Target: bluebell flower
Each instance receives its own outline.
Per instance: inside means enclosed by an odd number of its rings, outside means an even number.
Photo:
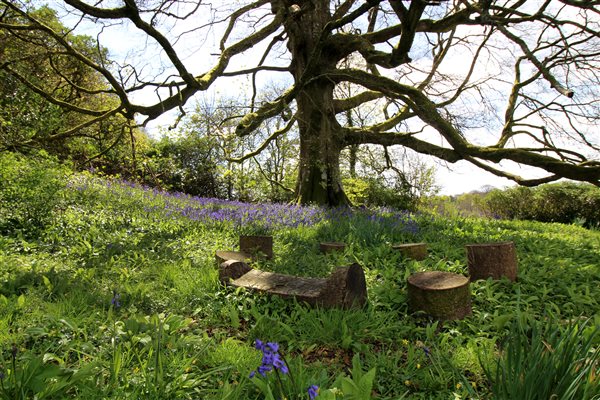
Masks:
[[[280,356],[279,354],[274,354],[272,364],[274,368],[275,368],[284,374],[287,374],[289,371],[285,362]]]
[[[319,391],[319,386],[315,385],[311,385],[308,389],[308,393],[309,397],[310,400],[314,400],[318,395]]]
[[[255,344],[255,348],[263,353],[261,364],[256,371],[252,371],[250,374],[250,378],[255,377],[257,373],[266,378],[266,373],[275,370],[285,374],[289,373],[289,370],[284,360],[278,352],[279,348],[278,343],[272,342],[267,342],[266,344],[262,341],[256,338]]]
[[[268,342],[267,345],[271,352],[273,353],[277,353],[279,349],[279,347],[278,343],[272,342]]]
[[[113,297],[111,300],[111,305],[116,309],[118,309],[121,305],[119,299],[120,301],[120,294],[115,291],[113,291]]]
[[[262,364],[264,365],[259,366],[257,370],[259,374],[263,376],[264,377],[266,377],[266,373],[271,371],[273,369],[271,365],[266,365]]]

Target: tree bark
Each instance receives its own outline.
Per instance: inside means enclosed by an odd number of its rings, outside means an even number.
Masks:
[[[469,283],[469,279],[461,275],[448,272],[438,271],[427,271],[414,274],[409,277],[407,281],[409,310],[414,311],[422,311],[436,319],[445,320],[453,320],[462,319],[471,314],[471,296]]]
[[[334,93],[335,83],[325,78],[315,78],[321,73],[335,67],[337,60],[336,54],[327,54],[327,50],[322,48],[322,33],[326,25],[331,19],[328,0],[298,1],[281,0],[271,3],[276,7],[286,7],[288,14],[283,25],[289,37],[288,48],[292,56],[290,68],[296,84],[301,88],[296,98],[298,125],[300,140],[299,172],[296,191],[298,204],[325,204],[331,206],[349,205],[349,200],[342,188],[339,164],[344,141],[344,132],[336,119],[334,103]]]
[[[495,280],[501,279],[505,277],[513,282],[517,280],[517,276],[518,266],[516,250],[514,242],[502,242],[498,243],[470,244],[466,246],[469,272],[471,281],[491,278]]]

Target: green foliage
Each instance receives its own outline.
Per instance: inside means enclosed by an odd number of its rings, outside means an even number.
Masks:
[[[66,186],[66,177],[69,173],[68,169],[41,152],[38,157],[31,157],[27,158],[13,153],[0,153],[0,179],[2,186],[0,190],[0,231],[8,232],[17,230],[34,231],[43,229],[54,217],[53,213],[64,201],[63,192]]]
[[[0,71],[0,151],[17,151],[28,154],[40,150],[64,160],[70,160],[77,168],[104,167],[108,173],[133,173],[132,147],[138,148],[143,141],[141,133],[134,130],[126,133],[127,121],[122,115],[112,115],[92,124],[93,116],[85,110],[97,110],[101,113],[106,113],[118,104],[118,99],[105,91],[108,85],[103,75],[90,69],[72,52],[64,51],[59,41],[44,35],[43,29],[21,30],[19,35],[1,34],[0,39],[0,52],[3,62]],[[107,52],[90,36],[72,34],[62,23],[54,10],[46,5],[27,10],[31,16],[60,34],[61,39],[71,44],[79,54],[94,62],[105,63]],[[17,26],[31,23],[21,14],[8,7],[0,6],[4,23]],[[60,108],[59,102],[72,104],[67,108]],[[44,97],[39,91],[47,93]],[[49,95],[54,101],[48,100]]]
[[[293,185],[295,178],[295,163],[293,159],[297,153],[297,138],[278,137],[269,142],[261,153],[249,159],[241,158],[258,146],[257,141],[266,139],[276,127],[268,125],[261,127],[255,138],[222,134],[229,129],[234,129],[233,122],[237,117],[236,110],[245,110],[245,106],[235,99],[220,99],[217,104],[197,103],[194,112],[184,118],[181,125],[175,134],[165,132],[161,140],[156,142],[147,150],[142,171],[139,178],[143,183],[197,196],[221,198],[251,202],[266,201],[282,202],[291,200],[293,196]]]
[[[191,135],[175,139],[165,136],[155,145],[150,159],[154,162],[153,173],[160,177],[160,183],[173,191],[183,192],[191,195],[207,197],[225,197],[227,193],[224,179],[219,175],[219,158],[220,156],[218,143],[214,137],[200,137]]]
[[[597,347],[600,342],[600,326],[588,326],[589,321],[581,323],[571,323],[564,327],[552,319],[533,323],[531,327],[525,326],[517,319],[511,326],[510,333],[501,350],[501,354],[496,364],[491,366],[484,363],[485,372],[491,383],[491,390],[496,400],[523,399],[554,399],[575,400],[596,399],[600,394],[600,379],[597,374],[600,368],[600,348]]]
[[[98,399],[118,398],[263,400],[269,394],[248,378],[261,362],[260,354],[251,346],[257,337],[280,342],[295,380],[283,379],[285,392],[305,400],[312,385],[320,386],[318,399],[374,398],[383,399],[441,399],[470,398],[493,399],[500,356],[508,353],[504,339],[518,321],[522,329],[521,344],[530,343],[536,325],[545,343],[553,341],[550,329],[582,316],[590,321],[588,325],[579,324],[571,336],[581,338],[577,343],[597,350],[598,340],[585,342],[600,322],[600,286],[599,281],[600,233],[577,226],[521,221],[437,217],[386,210],[328,210],[277,205],[262,205],[202,199],[145,188],[131,183],[74,175],[66,189],[69,201],[51,213],[44,230],[36,230],[25,236],[15,229],[0,233],[0,369],[6,389],[13,370],[26,369],[27,360],[40,357],[33,375],[50,386],[79,371],[92,371],[50,397]],[[236,222],[244,218],[268,223],[273,236],[275,258],[256,262],[257,269],[324,278],[336,267],[356,262],[365,267],[369,305],[359,310],[314,309],[301,303],[219,285],[214,251],[237,248]],[[440,323],[409,313],[406,301],[406,278],[416,271],[437,270],[466,274],[465,244],[514,240],[519,258],[519,281],[477,281],[471,283],[473,315],[463,320]],[[391,247],[392,243],[428,242],[429,256],[420,262],[405,259]],[[321,255],[317,243],[336,240],[347,244],[343,252]],[[7,169],[16,175],[18,156],[8,155]],[[11,350],[13,342],[18,346],[17,368],[12,367]],[[271,375],[268,384],[274,397],[278,398],[276,377]],[[57,366],[61,373],[45,381],[44,370],[56,371]],[[584,364],[565,356],[565,364],[577,367]],[[28,187],[26,182],[15,180],[11,185]],[[552,342],[553,350],[565,345]],[[569,337],[561,327],[560,338]],[[553,313],[557,319],[545,321]]]
[[[368,400],[372,398],[372,393],[373,385],[376,374],[376,368],[371,369],[365,373],[362,366],[359,355],[355,354],[352,360],[352,365],[351,376],[340,375],[333,384],[333,388],[340,388],[343,395],[343,399],[352,400]]]
[[[4,400],[51,399],[63,398],[76,396],[78,389],[87,384],[87,380],[95,373],[95,364],[88,364],[77,370],[66,369],[64,360],[54,354],[46,353],[42,357],[28,354],[20,356],[17,348],[13,346],[13,354],[11,354],[11,362],[7,362],[0,357],[0,364],[11,366],[5,370],[0,369],[1,376],[0,383],[0,399]]]
[[[386,186],[383,181],[373,178],[344,178],[342,181],[345,191],[353,206],[360,207],[370,207],[385,206],[392,207],[397,209],[414,210],[419,200],[418,195],[412,191],[411,187],[407,185],[398,187],[394,186],[390,187]]]
[[[543,185],[535,188],[517,187],[504,190],[495,190],[489,193],[484,200],[484,206],[488,213],[503,218],[533,220],[544,222],[554,222],[569,223],[578,222],[588,227],[600,226],[600,188],[587,184],[566,182],[560,183]]]

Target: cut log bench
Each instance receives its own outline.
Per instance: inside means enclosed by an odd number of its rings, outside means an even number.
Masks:
[[[409,309],[413,312],[422,311],[436,319],[443,320],[452,320],[461,319],[471,314],[471,297],[469,283],[471,282],[465,276],[448,272],[436,271],[417,272],[408,278],[408,301]]]
[[[250,267],[243,261],[235,260],[226,260],[220,264],[219,279],[224,283],[236,287],[240,287],[276,295],[286,298],[294,298],[301,302],[305,302],[312,306],[335,307],[346,309],[365,306],[367,298],[367,292],[364,272],[361,266],[355,263],[347,267],[339,267],[327,278],[319,278],[301,277],[258,270]]]
[[[470,277],[471,281],[490,278],[497,280],[505,277],[513,282],[517,280],[517,257],[514,242],[500,242],[498,243],[472,244],[466,246],[468,267]]]
[[[392,246],[392,248],[401,252],[404,257],[412,259],[419,261],[424,260],[427,256],[427,243],[408,243],[406,244],[397,244]]]

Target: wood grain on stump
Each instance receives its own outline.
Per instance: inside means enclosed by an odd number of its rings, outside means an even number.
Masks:
[[[264,255],[268,260],[273,258],[273,236],[249,235],[241,235],[239,238],[239,248],[241,252],[247,253],[253,256]]]
[[[410,311],[422,311],[436,319],[445,320],[461,319],[471,314],[471,299],[469,283],[469,279],[461,275],[448,272],[436,271],[429,271],[413,274],[408,279],[408,300]]]
[[[233,260],[245,262],[249,262],[252,260],[252,256],[248,253],[236,251],[216,251],[215,256],[216,261],[219,266],[224,262],[229,260]]]
[[[402,253],[404,257],[420,261],[427,257],[427,243],[409,243],[407,244],[399,244],[391,246],[393,249],[398,250]]]
[[[287,298],[295,298],[299,301],[305,302],[313,306],[336,307],[344,308],[361,307],[367,302],[366,284],[363,270],[357,263],[347,267],[339,267],[327,278],[319,278],[301,277],[251,269],[239,277],[228,282],[233,286],[265,292]],[[221,271],[233,270],[234,274],[244,270],[243,266],[232,267],[235,263],[225,263],[221,264]],[[228,279],[228,274],[223,272],[223,277]]]
[[[323,242],[319,245],[321,253],[328,253],[342,251],[346,248],[344,243],[336,242]]]
[[[467,254],[468,268],[471,280],[484,279],[490,278],[495,279],[500,279],[505,277],[514,282],[517,278],[517,259],[515,246],[513,242],[502,242],[498,243],[474,244],[466,246]]]

